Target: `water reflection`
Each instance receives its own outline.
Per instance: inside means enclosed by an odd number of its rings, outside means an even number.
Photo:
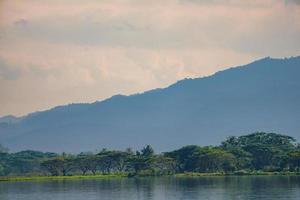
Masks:
[[[186,199],[191,200],[206,199],[210,200],[245,199],[255,200],[260,199],[272,200],[281,199],[300,199],[300,177],[294,176],[258,176],[246,177],[212,177],[190,178],[176,178],[172,177],[150,178],[140,178],[99,180],[55,181],[33,182],[4,182],[0,183],[0,200],[48,200],[52,199],[59,200],[138,200],[182,200]]]

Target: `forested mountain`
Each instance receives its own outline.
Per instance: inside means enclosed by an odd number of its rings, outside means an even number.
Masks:
[[[257,131],[276,132],[287,134],[300,140],[300,56],[287,59],[279,59],[265,58],[243,66],[228,69],[207,77],[192,79],[184,79],[166,88],[152,90],[144,93],[127,96],[117,95],[106,100],[89,104],[73,104],[65,106],[61,106],[45,111],[31,114],[11,123],[0,122],[0,139],[1,143],[14,151],[28,149],[60,152],[64,151],[71,152],[78,152],[87,150],[104,148],[123,149],[127,147],[140,148],[150,143],[157,151],[167,151],[189,144],[205,145],[212,144],[218,144],[229,135],[238,135]]]

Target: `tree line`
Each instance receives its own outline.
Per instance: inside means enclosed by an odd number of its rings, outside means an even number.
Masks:
[[[300,172],[300,146],[293,137],[274,133],[259,132],[237,137],[233,136],[229,137],[218,146],[205,146],[189,145],[173,151],[156,154],[150,145],[145,146],[141,151],[134,151],[129,148],[124,151],[110,150],[104,149],[96,153],[92,153],[68,154],[47,153],[36,151],[23,151],[15,153],[9,153],[8,150],[0,145],[0,176],[37,175],[42,175],[63,176],[79,174],[86,175],[125,173],[129,176],[144,175],[168,175],[178,173],[192,172],[207,173],[227,173],[240,174],[246,172],[260,171],[267,172]]]

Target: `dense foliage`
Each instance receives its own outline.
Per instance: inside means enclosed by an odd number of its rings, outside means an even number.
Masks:
[[[155,154],[153,148],[149,145],[145,147],[140,151],[135,152],[130,149],[123,151],[114,151],[104,149],[97,153],[81,153],[76,155],[68,154],[45,153],[36,151],[23,151],[15,153],[8,153],[8,150],[0,145],[0,176],[7,176],[30,175],[50,175],[54,176],[63,175],[63,176],[77,174],[98,174],[125,173],[130,176],[139,175],[163,175],[187,172],[214,173],[240,173],[244,171],[257,171],[278,172],[285,171],[300,172],[300,147],[292,137],[273,133],[259,132],[239,137],[230,137],[219,146],[210,146],[202,147],[194,145],[185,146],[177,150],[160,154]]]

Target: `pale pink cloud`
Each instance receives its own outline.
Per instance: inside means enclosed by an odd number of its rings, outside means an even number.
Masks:
[[[11,113],[21,115],[36,110],[40,110],[52,107],[56,105],[74,102],[91,102],[106,98],[117,93],[130,94],[158,87],[165,87],[180,79],[191,77],[205,76],[226,68],[250,62],[252,60],[267,56],[283,57],[296,55],[300,55],[300,6],[294,1],[275,0],[257,1],[244,1],[230,0],[224,1],[172,0],[161,1],[157,0],[148,1],[134,0],[105,0],[101,1],[91,0],[82,1],[78,0],[70,1],[47,0],[43,1],[30,0],[24,1],[5,0],[0,2],[0,71],[0,105],[0,115]]]

